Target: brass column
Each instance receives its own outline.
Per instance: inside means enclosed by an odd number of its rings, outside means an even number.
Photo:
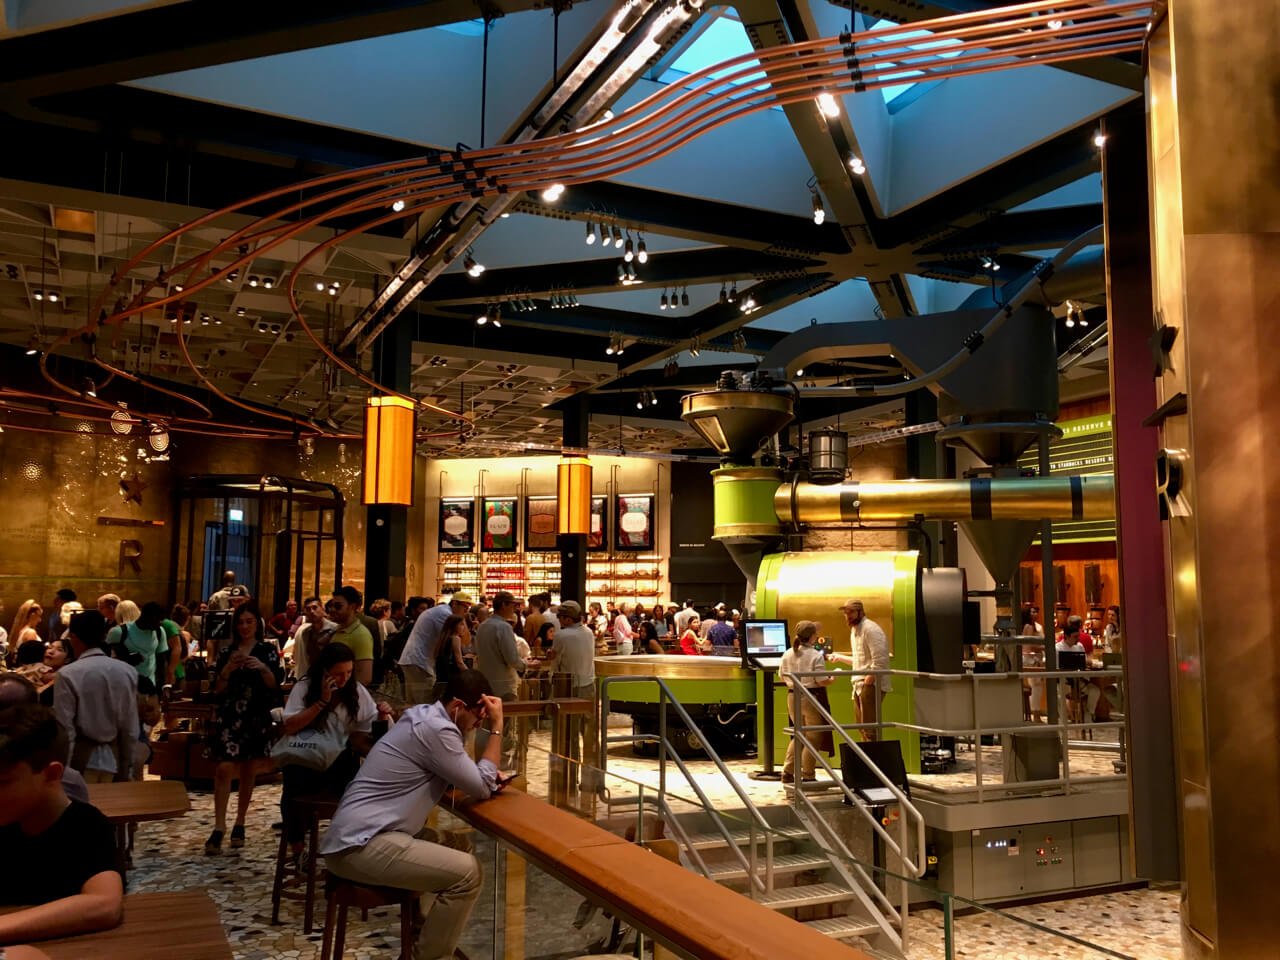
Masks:
[[[1275,957],[1280,943],[1280,876],[1272,867],[1280,853],[1280,653],[1276,640],[1280,598],[1280,467],[1273,435],[1280,420],[1280,345],[1277,341],[1276,305],[1280,303],[1280,112],[1280,60],[1280,5],[1273,0],[1170,0],[1167,15],[1152,30],[1148,59],[1148,122],[1156,327],[1152,347],[1163,368],[1157,387],[1168,521],[1165,530],[1184,887],[1183,906],[1184,956],[1249,960]]]

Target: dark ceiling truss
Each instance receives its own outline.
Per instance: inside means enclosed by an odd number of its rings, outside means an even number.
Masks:
[[[1002,213],[929,241],[915,251],[920,256],[942,254],[951,255],[964,254],[979,255],[994,251],[1010,252],[1058,248],[1102,222],[1103,208],[1101,203]]]
[[[717,283],[723,279],[732,282],[803,275],[814,270],[826,270],[822,261],[792,259],[754,250],[714,247],[651,255],[646,264],[631,263],[637,273],[639,285],[622,285],[617,268],[625,262],[622,255],[571,262],[488,269],[480,277],[471,277],[465,272],[450,273],[437,279],[419,300],[428,307],[452,304],[494,302],[522,294],[548,296],[553,292],[568,289],[579,295],[641,289],[657,290],[678,286]]]
[[[848,253],[850,249],[838,224],[815,225],[811,218],[607,181],[577,185],[552,206],[529,196],[516,204],[517,211],[566,219],[604,221],[625,227],[703,242],[756,249],[797,257],[811,257]]]
[[[985,11],[1008,5],[1007,0],[823,0],[836,6],[849,9],[851,5],[859,12],[874,20],[883,19],[903,24],[953,15]],[[1138,58],[1121,55],[1055,64],[1055,68],[1137,91],[1143,90],[1143,74]]]
[[[304,3],[281,3],[256,0],[184,0],[4,39],[5,56],[0,59],[0,102],[8,104],[165,74],[467,21],[481,15],[494,17],[551,6],[543,0],[366,0],[308,0]]]

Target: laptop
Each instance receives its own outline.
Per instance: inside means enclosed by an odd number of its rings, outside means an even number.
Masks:
[[[847,743],[840,743],[842,776],[845,784],[868,805],[880,806],[897,801],[893,792],[886,787],[876,772],[863,761]],[[860,742],[860,748],[885,777],[909,799],[910,794],[900,742],[895,740]]]
[[[1057,666],[1059,670],[1066,671],[1082,671],[1086,669],[1086,653],[1082,651],[1057,651]]]

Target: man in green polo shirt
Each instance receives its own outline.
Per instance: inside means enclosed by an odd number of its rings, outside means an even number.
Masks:
[[[355,678],[367,687],[373,682],[374,645],[372,635],[360,620],[359,613],[363,600],[361,592],[351,585],[344,585],[335,590],[329,605],[329,614],[340,627],[330,638],[330,642],[341,642],[351,648],[355,656]]]

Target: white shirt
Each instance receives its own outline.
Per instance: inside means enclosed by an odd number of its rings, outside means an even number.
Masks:
[[[555,671],[572,673],[574,689],[593,683],[595,676],[594,666],[595,646],[595,637],[588,628],[579,623],[568,627],[564,627],[557,631],[552,642],[552,650],[556,652]]]
[[[298,630],[292,641],[292,665],[293,675],[298,678],[305,677],[310,667],[307,643],[309,638],[316,629],[311,621],[307,621]],[[320,628],[316,640],[337,630],[338,624],[325,618]]]
[[[472,798],[485,799],[493,792],[499,771],[488,758],[475,762],[467,755],[460,730],[449,718],[444,706],[440,703],[410,707],[372,750],[352,783],[348,786],[319,848],[323,856],[364,847],[373,837],[385,832],[398,832],[412,836],[421,831],[427,817],[451,784]]]
[[[351,718],[345,705],[338,702],[335,693],[330,709],[324,712],[324,729],[336,739],[348,737],[352,732],[372,733],[372,724],[377,715],[376,703],[366,688],[353,678],[348,682],[356,684],[358,700],[356,717]],[[304,699],[309,688],[309,677],[304,677],[294,685],[284,709],[284,717],[288,719],[306,709]]]
[[[879,625],[864,616],[859,624],[851,628],[850,637],[855,683],[868,677],[858,675],[858,670],[890,670],[890,657],[888,641],[885,633]],[[874,677],[881,692],[888,692],[892,690],[891,676],[881,675]]]
[[[119,773],[117,757],[131,757],[139,732],[137,693],[138,672],[124,661],[111,658],[101,648],[91,648],[73,662],[67,664],[59,671],[58,681],[54,686],[54,712],[67,740],[68,758],[73,757],[77,739],[94,743],[84,768]]]
[[[690,619],[698,614],[695,609],[686,607],[677,612],[674,616],[675,629],[677,635],[682,635],[687,627]]]
[[[793,645],[782,656],[778,672],[789,690],[795,684],[790,674],[819,672],[826,670],[824,653],[811,645],[797,647]],[[802,685],[808,688],[814,688],[820,686],[816,678],[808,678],[802,681]]]

